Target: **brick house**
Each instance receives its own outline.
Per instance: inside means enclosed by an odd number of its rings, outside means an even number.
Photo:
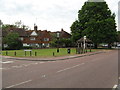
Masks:
[[[37,27],[38,26],[34,25],[34,30],[24,30],[24,28],[15,28],[11,26],[11,27],[6,30],[3,30],[3,37],[7,35],[8,32],[14,32],[19,34],[19,38],[22,42],[24,47],[25,46],[31,46],[41,48],[46,47],[50,47],[50,43],[52,40],[52,34],[55,34],[57,36],[58,33],[60,35],[59,38],[70,38],[71,36],[71,35],[62,29],[60,30],[62,31],[52,32],[46,30],[42,30],[42,31],[37,29]]]

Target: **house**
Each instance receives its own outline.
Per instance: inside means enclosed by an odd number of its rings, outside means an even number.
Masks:
[[[11,24],[10,28],[6,29],[8,30],[3,30],[3,37],[7,35],[7,33],[12,32],[18,33],[19,34],[19,38],[22,42],[24,47],[25,46],[29,46],[41,48],[46,47],[50,47],[50,43],[53,39],[53,35],[52,37],[53,33],[56,37],[59,33],[59,38],[70,38],[71,36],[71,35],[62,29],[60,30],[62,31],[52,32],[45,30],[38,30],[38,29],[37,25],[34,25],[34,30],[24,30],[24,28],[18,28],[12,27],[12,26]]]
[[[51,32],[55,34],[57,38],[62,38],[66,39],[71,38],[72,35],[62,29],[60,30],[62,31]]]
[[[44,47],[50,47],[51,36],[49,32],[50,31],[45,30],[41,31],[42,30],[37,30],[37,28],[35,28],[36,27],[38,26],[36,26],[34,27],[34,30],[30,30],[26,31],[26,36],[28,37],[25,37],[23,41],[21,42],[23,42],[23,46],[32,46],[41,48]]]

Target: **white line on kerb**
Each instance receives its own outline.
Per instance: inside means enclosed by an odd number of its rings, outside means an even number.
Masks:
[[[29,80],[27,81],[26,81],[13,85],[7,87],[5,88],[9,88],[21,85],[29,82],[33,80]]]
[[[67,70],[77,67],[86,63],[81,63],[83,64],[79,64],[72,67],[66,68],[62,70],[57,71],[57,73]]]
[[[117,85],[114,85],[112,90],[115,90],[117,87]]]

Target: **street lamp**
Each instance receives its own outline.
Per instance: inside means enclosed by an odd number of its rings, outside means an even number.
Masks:
[[[60,34],[61,33],[57,32],[57,43],[58,41],[57,45],[58,43],[57,48],[57,53],[59,53],[59,40]]]

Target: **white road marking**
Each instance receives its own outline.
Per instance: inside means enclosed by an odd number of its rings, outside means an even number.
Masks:
[[[17,66],[12,66],[12,68],[15,68],[19,66]]]
[[[42,77],[46,77],[46,75],[42,75]]]
[[[26,81],[13,85],[7,87],[5,88],[9,88],[21,85],[32,81],[33,80],[29,80],[27,81]]]
[[[38,62],[41,64],[42,63],[46,63],[44,62]]]
[[[57,73],[67,70],[77,67],[86,63],[81,63],[83,64],[79,64],[72,67],[66,68],[62,70],[57,71]]]
[[[39,63],[35,63],[33,64],[37,64]]]
[[[75,56],[68,56],[71,57],[77,57]]]
[[[13,61],[7,61],[3,62],[1,61],[0,63],[5,64],[9,63],[13,63]]]
[[[0,68],[0,70],[7,70],[11,68],[9,68]]]
[[[26,67],[30,65],[24,64],[22,65]]]
[[[17,66],[14,68],[22,68],[22,66]]]
[[[117,86],[118,85],[114,85],[112,90],[116,90]]]
[[[46,63],[44,62],[38,62],[40,63],[36,63],[24,64],[20,65],[16,66],[18,65],[14,66],[11,66],[11,70],[13,68],[19,68],[26,67],[31,65],[35,65],[43,63]]]

